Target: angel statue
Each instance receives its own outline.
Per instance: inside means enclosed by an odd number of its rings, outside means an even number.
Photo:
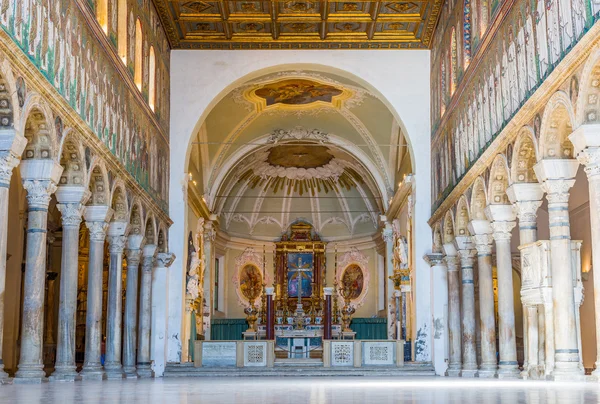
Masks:
[[[398,260],[399,265],[401,269],[408,268],[409,263],[408,260],[408,247],[406,239],[404,236],[398,237],[397,245],[395,248],[395,254]]]

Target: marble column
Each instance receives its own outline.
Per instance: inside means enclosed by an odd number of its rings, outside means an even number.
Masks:
[[[122,298],[123,252],[127,241],[128,225],[126,222],[114,221],[110,223],[108,230],[108,241],[110,258],[109,269],[107,309],[106,338],[106,357],[104,366],[107,379],[122,379],[124,376],[121,360],[122,346]]]
[[[513,277],[511,246],[511,232],[516,224],[512,205],[499,204],[497,205],[489,205],[486,209],[486,215],[490,220],[496,247],[497,278],[498,286],[498,317],[499,339],[499,361],[498,378],[520,378],[520,372],[518,367],[516,346]]]
[[[434,252],[429,254],[425,255],[424,260],[430,265],[432,274],[432,288],[431,293],[433,316],[433,328],[434,332],[433,339],[433,363],[437,376],[446,374],[449,357],[448,355],[448,273],[444,255],[440,252]]]
[[[210,340],[211,333],[210,326],[213,309],[213,287],[214,265],[214,242],[216,238],[216,230],[213,221],[208,220],[204,224],[204,233],[203,238],[204,244],[203,249],[205,262],[204,263],[204,276],[202,281],[203,291],[203,301],[201,307],[202,322],[207,327],[203,329],[205,340]]]
[[[596,331],[596,360],[595,365],[596,369],[591,374],[600,381],[600,219],[599,215],[600,209],[600,125],[593,125],[587,124],[579,127],[569,138],[574,145],[577,158],[581,164],[585,165],[585,171],[587,175],[589,187],[589,206],[591,230],[592,252],[592,261],[594,289],[595,323]]]
[[[542,204],[543,192],[539,183],[514,183],[507,190],[507,194],[510,200],[513,205],[513,209],[519,220],[519,244],[524,245],[537,242],[537,211]],[[528,378],[538,379],[540,375],[539,351],[544,351],[544,346],[540,345],[538,321],[539,314],[537,305],[528,305],[524,303],[523,306],[524,328],[524,348],[525,358],[522,376]]]
[[[393,258],[394,238],[392,224],[383,215],[381,219],[384,225],[382,233],[382,237],[385,243],[385,286],[386,305],[387,309],[388,339],[401,339],[400,335],[397,336],[396,330],[399,329],[396,324],[396,315],[397,309],[394,296],[395,287],[393,281],[390,277],[394,275],[393,270],[394,272]]]
[[[558,159],[546,159],[539,162],[534,168],[538,180],[542,182],[542,188],[547,194],[550,234],[550,254],[552,265],[552,294],[554,322],[554,370],[551,377],[557,380],[579,380],[583,378],[583,370],[580,366],[580,356],[577,332],[576,308],[574,298],[574,280],[571,256],[571,244],[569,210],[568,206],[570,189],[574,184],[579,164],[576,160]]]
[[[166,365],[167,351],[167,331],[168,313],[167,309],[169,278],[168,268],[173,262],[175,258],[174,253],[157,253],[155,261],[155,265],[152,277],[152,312],[151,357],[153,364],[153,370],[156,376],[162,376]]]
[[[48,208],[52,195],[56,190],[56,184],[62,172],[62,167],[56,164],[51,160],[26,160],[21,163],[21,173],[24,187],[27,192],[28,212],[28,218],[25,271],[23,279],[23,308],[21,326],[21,337],[20,358],[15,378],[15,383],[28,382],[40,382],[45,379],[45,373],[43,369],[43,336],[44,314],[44,298],[46,274],[46,244]]]
[[[57,344],[55,370],[50,377],[50,381],[73,381],[81,379],[76,371],[75,354],[75,342],[78,276],[79,238],[80,225],[87,200],[90,194],[86,188],[81,186],[60,186],[55,194],[58,202],[57,207],[61,213],[62,223],[62,250],[60,284],[60,297],[58,321]]]
[[[474,261],[476,253],[471,236],[457,236],[455,239],[460,259],[462,291],[462,367],[461,377],[478,377],[478,372],[476,345],[476,330],[474,280]]]
[[[455,377],[460,376],[462,368],[461,355],[462,338],[461,331],[461,315],[460,292],[459,265],[459,260],[455,246],[451,243],[444,244],[445,258],[448,274],[448,316],[449,362],[446,376]]]
[[[86,318],[85,350],[83,368],[80,374],[84,380],[103,380],[106,376],[101,361],[102,325],[103,274],[104,252],[104,246],[108,224],[113,212],[108,206],[96,206],[87,206],[84,216],[86,225],[89,231],[90,237],[88,272],[87,305]]]
[[[474,234],[473,239],[477,253],[478,270],[479,292],[479,312],[481,339],[482,343],[481,348],[481,362],[479,372],[479,378],[495,378],[497,371],[497,358],[495,313],[493,284],[492,263],[492,246],[493,238],[491,234],[492,230],[489,221],[481,219],[476,219],[469,222],[469,231]]]
[[[28,140],[22,136],[17,135],[14,129],[8,130],[0,130],[0,380],[8,378],[8,374],[4,370],[4,364],[2,359],[4,319],[4,303],[6,272],[7,242],[8,232],[8,210],[9,192],[10,184],[13,168],[19,164],[21,156]]]
[[[136,369],[137,317],[139,270],[140,261],[142,254],[142,250],[145,239],[143,235],[137,234],[128,236],[127,248],[125,251],[127,264],[126,291],[124,322],[123,368],[126,378],[137,378],[138,376]]]
[[[140,378],[149,378],[154,377],[154,373],[151,368],[150,349],[151,315],[152,306],[151,302],[152,282],[152,273],[154,265],[156,250],[156,245],[144,245],[142,252],[142,267],[140,283],[139,312],[138,330],[137,373]]]

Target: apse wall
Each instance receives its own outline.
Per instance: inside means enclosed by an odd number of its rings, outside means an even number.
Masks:
[[[262,75],[290,69],[309,69],[314,71],[333,72],[356,81],[381,98],[383,103],[392,111],[410,145],[415,177],[414,222],[418,230],[415,234],[414,254],[416,258],[415,281],[416,328],[431,329],[431,277],[429,265],[421,258],[431,249],[431,230],[427,224],[430,214],[431,199],[430,160],[430,52],[426,50],[378,51],[364,50],[314,51],[310,50],[294,51],[197,51],[177,50],[171,52],[171,126],[170,147],[171,159],[170,216],[174,222],[170,229],[170,249],[179,257],[187,257],[186,236],[190,230],[186,219],[187,175],[191,139],[198,131],[213,106],[227,93],[244,82]],[[170,284],[184,285],[185,277],[185,260],[179,259],[171,266]],[[182,318],[173,310],[169,317],[169,329],[175,330],[182,326]],[[178,360],[178,342],[174,339],[169,344],[169,360]],[[183,295],[170,294],[169,307],[183,307]]]

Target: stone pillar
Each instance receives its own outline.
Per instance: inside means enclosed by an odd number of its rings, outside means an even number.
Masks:
[[[569,138],[574,145],[577,158],[581,164],[585,165],[585,171],[587,175],[589,187],[589,205],[591,228],[592,252],[592,266],[594,273],[593,279],[594,283],[594,295],[596,338],[596,345],[597,353],[595,365],[596,369],[591,373],[600,381],[600,219],[599,215],[600,207],[600,125],[593,125],[587,124],[579,127]]]
[[[447,265],[448,275],[448,324],[449,346],[449,362],[446,376],[455,377],[460,376],[462,368],[461,355],[461,344],[462,340],[461,329],[461,315],[460,292],[459,267],[459,259],[454,244],[448,243],[443,245],[446,256],[445,260]]]
[[[46,274],[46,246],[48,208],[52,195],[56,189],[56,184],[63,168],[50,160],[26,160],[21,163],[21,173],[24,187],[27,192],[28,212],[28,220],[25,271],[23,281],[23,308],[21,328],[21,344],[19,365],[15,377],[15,382],[40,382],[46,377],[43,368],[43,350],[44,298]]]
[[[206,221],[204,225],[204,231],[203,240],[204,244],[203,248],[204,254],[204,274],[202,282],[203,288],[203,301],[201,305],[201,313],[205,340],[210,340],[211,334],[210,326],[212,317],[213,299],[213,281],[212,283],[214,268],[213,244],[216,237],[216,230],[212,221]]]
[[[520,374],[518,366],[516,345],[514,300],[512,260],[510,240],[512,230],[516,224],[512,205],[498,204],[500,205],[489,205],[486,209],[486,215],[490,220],[496,247],[497,275],[498,285],[499,351],[500,352],[498,378],[518,378]]]
[[[73,381],[81,379],[76,371],[75,354],[75,342],[78,274],[79,236],[80,226],[86,202],[90,194],[86,188],[81,186],[60,186],[55,194],[58,202],[57,207],[62,216],[62,251],[60,285],[60,299],[58,321],[57,346],[55,369],[50,377],[50,381]]]
[[[433,329],[434,333],[433,360],[434,367],[437,375],[445,375],[449,359],[448,351],[448,273],[446,264],[443,253],[431,253],[424,257],[425,261],[431,266],[432,276],[432,289],[431,293],[433,314]]]
[[[4,364],[2,359],[3,339],[4,311],[5,280],[6,276],[6,268],[8,225],[8,201],[10,184],[13,168],[19,164],[21,156],[28,140],[22,136],[18,136],[13,128],[9,130],[0,130],[0,380],[8,378],[8,374],[4,370]]]
[[[476,329],[474,283],[474,260],[476,252],[470,236],[457,236],[455,238],[460,259],[462,288],[462,360],[463,358],[461,377],[476,377],[478,374],[478,370],[476,348]]]
[[[519,244],[524,245],[537,242],[537,211],[542,204],[543,192],[539,183],[514,183],[507,190],[507,194],[515,212],[519,220]],[[523,304],[524,330],[524,346],[525,360],[522,376],[528,378],[539,379],[539,363],[538,359],[539,351],[544,351],[544,346],[540,344],[538,321],[538,306]]]
[[[137,375],[141,378],[149,378],[154,377],[154,373],[151,368],[150,347],[151,317],[152,310],[151,303],[152,281],[152,274],[156,251],[156,245],[145,245],[143,248],[142,269],[140,283],[139,316],[138,329]]]
[[[168,309],[167,304],[169,284],[168,268],[176,257],[171,253],[157,253],[155,261],[155,266],[152,276],[152,307],[151,316],[152,320],[151,343],[151,357],[153,364],[153,370],[156,376],[162,376],[166,365],[167,343],[167,315]]]
[[[104,368],[108,379],[122,379],[124,375],[121,362],[122,344],[122,284],[123,262],[123,252],[126,245],[128,229],[128,224],[125,222],[114,221],[110,223],[108,230],[108,239],[110,258],[109,268],[108,291],[106,335],[106,356]]]
[[[492,263],[492,246],[493,238],[491,234],[492,230],[489,221],[481,219],[476,219],[469,222],[469,231],[474,234],[473,239],[477,251],[479,291],[479,313],[481,337],[482,344],[481,349],[481,363],[479,373],[479,378],[495,378],[497,371],[497,358],[495,313],[493,284]]]
[[[103,281],[104,246],[108,224],[113,212],[108,206],[88,206],[84,215],[86,225],[89,229],[90,237],[88,272],[87,305],[86,320],[85,351],[83,368],[81,373],[82,379],[101,380],[106,377],[101,363],[102,315]]]
[[[123,369],[126,378],[137,378],[136,365],[136,352],[137,334],[136,330],[138,314],[137,316],[138,294],[139,266],[142,253],[142,249],[145,239],[143,235],[135,234],[128,237],[127,248],[125,251],[127,264],[126,291],[126,297],[124,317],[123,358]]]
[[[393,227],[391,223],[382,215],[382,221],[384,224],[384,228],[382,233],[382,237],[385,243],[385,282],[386,286],[385,291],[388,322],[388,339],[396,339],[396,329],[399,329],[396,324],[396,312],[399,310],[396,304],[394,296],[395,286],[393,281],[390,277],[394,275],[393,253],[394,243]],[[402,337],[398,336],[398,340]]]
[[[552,294],[554,321],[554,339],[555,353],[554,370],[552,376],[555,380],[579,380],[583,378],[583,371],[580,367],[580,355],[578,344],[574,295],[574,279],[571,258],[571,246],[570,225],[568,204],[569,198],[569,189],[575,184],[575,177],[579,165],[576,160],[554,159],[541,161],[534,167],[538,180],[542,182],[542,189],[547,193],[550,233],[550,241],[552,269]]]

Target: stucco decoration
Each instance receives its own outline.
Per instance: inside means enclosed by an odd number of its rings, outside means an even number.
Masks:
[[[264,279],[264,283],[269,284],[273,281],[268,273],[265,274],[263,270],[263,258],[262,253],[257,252],[251,247],[247,247],[242,254],[235,259],[235,267],[234,274],[232,278],[238,300],[238,304],[242,307],[248,307],[250,303],[246,296],[248,293],[244,293],[243,286],[242,284],[247,274],[260,274],[261,283]],[[257,299],[255,301],[255,305],[259,302],[262,295],[262,287],[260,291],[257,295]],[[252,267],[251,271],[247,270]]]
[[[370,276],[368,265],[369,258],[365,254],[353,246],[349,251],[338,257],[338,263],[335,274],[338,285],[342,285],[344,280],[347,280],[349,275],[358,275],[358,268],[362,273],[362,280],[360,280],[360,275],[354,282],[360,284],[360,291],[357,289],[356,297],[351,294],[351,303],[355,308],[359,308],[364,304],[368,291]]]

